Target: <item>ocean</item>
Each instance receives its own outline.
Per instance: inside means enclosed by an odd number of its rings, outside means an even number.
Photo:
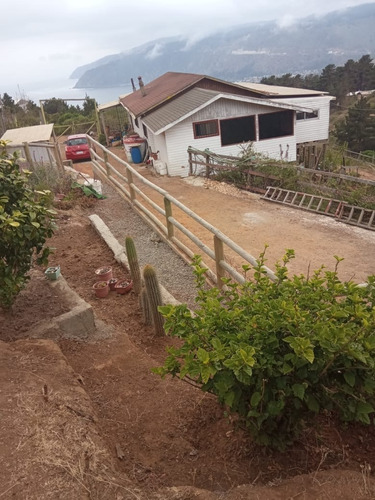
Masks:
[[[91,98],[95,98],[98,104],[104,104],[118,99],[118,96],[131,92],[131,84],[120,87],[102,88],[74,89],[77,80],[71,79],[60,79],[50,81],[38,82],[22,85],[18,85],[16,90],[12,93],[11,88],[7,93],[12,96],[15,101],[21,98],[27,98],[39,105],[39,100],[48,99],[55,97],[66,100],[73,99],[83,99],[87,96]]]

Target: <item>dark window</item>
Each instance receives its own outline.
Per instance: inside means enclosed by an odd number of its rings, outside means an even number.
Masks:
[[[294,122],[293,111],[282,111],[280,112],[271,113],[260,115],[258,116],[259,122],[259,138],[260,140],[292,135],[294,131]]]
[[[315,110],[311,112],[296,112],[296,119],[299,120],[304,120],[309,119],[318,118],[318,110]]]
[[[254,141],[256,139],[255,130],[255,116],[246,116],[237,118],[222,120],[220,122],[221,138],[221,142],[222,146],[237,144],[244,142]]]
[[[147,128],[143,123],[143,132],[145,137],[148,138],[148,133]]]
[[[135,126],[138,127],[139,127],[139,125],[138,118],[135,118]]]
[[[193,123],[194,138],[200,138],[204,137],[215,136],[219,134],[218,125],[218,121],[216,120],[211,120],[209,121],[199,122]]]

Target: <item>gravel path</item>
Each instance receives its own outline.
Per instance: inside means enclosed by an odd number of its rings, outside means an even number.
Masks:
[[[134,240],[141,269],[145,264],[151,264],[156,270],[160,283],[180,302],[187,303],[190,308],[194,308],[195,284],[192,268],[165,243],[160,238],[158,234],[153,231],[133,209],[129,203],[124,200],[112,186],[106,183],[102,183],[103,193],[107,198],[96,204],[95,212],[107,225],[120,244],[125,245],[124,241],[126,236],[131,236]]]

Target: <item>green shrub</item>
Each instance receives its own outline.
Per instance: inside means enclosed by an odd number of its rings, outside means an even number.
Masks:
[[[237,414],[258,443],[282,449],[296,438],[302,429],[315,415],[324,410],[336,413],[345,421],[357,421],[367,424],[371,423],[374,410],[375,370],[375,276],[368,277],[368,287],[359,287],[352,282],[340,282],[337,272],[338,256],[334,272],[321,268],[308,277],[302,275],[288,276],[287,264],[294,255],[293,250],[288,250],[281,263],[276,264],[277,282],[272,282],[264,272],[264,251],[254,267],[254,278],[241,285],[226,280],[226,290],[221,292],[216,288],[206,290],[200,256],[195,258],[194,265],[197,287],[197,307],[193,315],[186,305],[160,307],[160,311],[166,317],[165,330],[169,335],[182,338],[182,347],[170,347],[164,365],[154,371],[162,376],[169,374],[194,380],[203,390],[215,394],[221,403]],[[244,271],[248,271],[250,266],[244,266]]]
[[[54,212],[48,209],[50,200],[48,191],[33,191],[28,184],[29,172],[20,170],[16,155],[8,156],[5,150],[5,143],[0,140],[0,275],[0,307],[10,307],[18,294],[25,285],[29,278],[27,274],[31,267],[34,258],[41,264],[47,264],[50,249],[44,246],[47,238],[51,237],[53,233],[53,218]]]

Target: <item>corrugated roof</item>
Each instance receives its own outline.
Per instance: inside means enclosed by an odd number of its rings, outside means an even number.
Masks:
[[[214,97],[219,94],[218,92],[196,88],[194,88],[189,91],[169,102],[143,118],[143,121],[147,127],[151,129],[151,131],[156,132],[168,125],[173,123],[177,120],[206,103]]]
[[[297,111],[312,112],[311,108],[299,106],[292,103],[287,103],[276,100],[259,98],[248,96],[242,96],[198,88],[194,88],[168,102],[153,112],[142,118],[145,125],[156,135],[170,128],[180,121],[184,119],[213,102],[219,99],[224,99],[259,105],[270,108],[288,109]]]
[[[54,124],[44,124],[35,126],[25,127],[14,129],[8,129],[0,139],[10,141],[14,144],[20,145],[24,142],[32,143],[33,142],[49,142],[52,135],[53,129]]]
[[[168,72],[147,84],[144,85],[145,96],[143,96],[141,90],[138,90],[121,99],[120,100],[124,107],[136,116],[140,115],[169,99],[173,97],[177,94],[188,88],[195,83],[203,79],[203,75],[192,74],[188,73],[182,73]]]
[[[294,95],[295,96],[308,96],[325,95],[329,93],[327,92],[298,88],[287,87],[283,86],[276,86],[258,83],[246,82],[237,82],[234,84],[247,88],[247,89],[261,92],[264,95],[282,97],[284,96],[287,97]]]

